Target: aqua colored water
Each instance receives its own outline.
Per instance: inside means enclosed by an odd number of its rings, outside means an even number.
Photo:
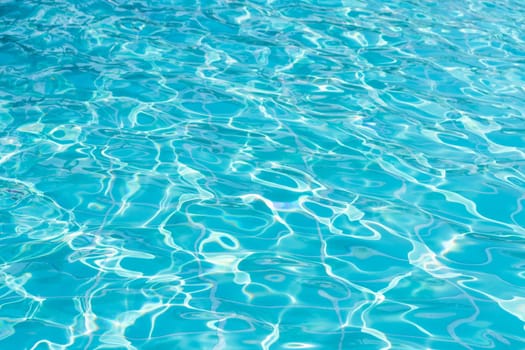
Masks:
[[[227,349],[525,349],[525,2],[517,0],[370,1],[346,0],[171,0],[0,0],[0,349]]]

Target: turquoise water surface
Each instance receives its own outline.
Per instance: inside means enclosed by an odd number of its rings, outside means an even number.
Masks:
[[[341,0],[0,0],[0,349],[226,349],[525,349],[525,2],[517,0],[372,1]]]

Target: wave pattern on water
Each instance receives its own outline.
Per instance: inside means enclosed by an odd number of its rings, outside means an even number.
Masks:
[[[0,348],[5,349],[296,349],[301,348],[358,349],[517,349],[525,347],[525,210],[525,5],[520,0],[469,1],[235,0],[82,0],[0,0]]]

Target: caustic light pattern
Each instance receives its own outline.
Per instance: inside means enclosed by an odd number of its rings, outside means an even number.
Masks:
[[[122,349],[525,349],[525,2],[515,0],[371,1],[345,0],[149,0],[0,0],[0,349]]]

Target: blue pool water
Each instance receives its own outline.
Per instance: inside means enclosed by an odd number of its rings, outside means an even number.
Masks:
[[[525,2],[517,0],[371,1],[357,0],[60,0],[0,0],[0,349],[264,349],[525,349]]]

